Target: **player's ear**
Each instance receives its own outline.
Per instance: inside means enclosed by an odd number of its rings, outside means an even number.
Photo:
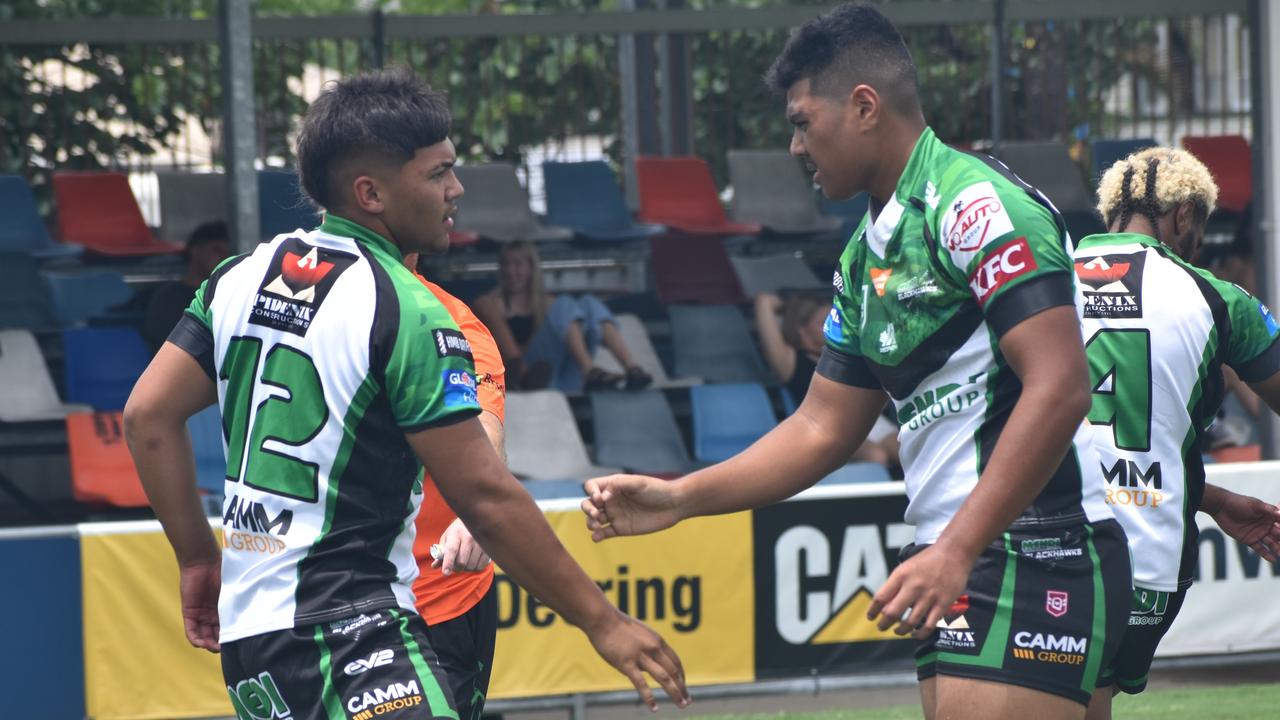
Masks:
[[[860,84],[851,89],[848,101],[849,109],[853,112],[859,126],[865,129],[869,129],[875,126],[878,122],[881,109],[881,99],[877,91],[871,86],[864,84]]]
[[[386,209],[380,193],[380,183],[374,178],[368,175],[359,175],[351,181],[351,187],[354,194],[354,205],[365,213],[377,215],[382,213]]]

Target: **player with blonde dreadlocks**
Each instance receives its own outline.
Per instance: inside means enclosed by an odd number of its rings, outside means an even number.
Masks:
[[[1280,409],[1280,329],[1267,307],[1243,290],[1189,264],[1198,252],[1219,190],[1202,162],[1182,150],[1152,147],[1118,162],[1105,173],[1098,190],[1099,209],[1110,232],[1083,238],[1074,254],[1082,294],[1081,312],[1094,398],[1087,418],[1102,465],[1107,500],[1129,538],[1134,574],[1134,600],[1127,628],[1115,659],[1103,669],[1086,718],[1110,718],[1111,698],[1116,692],[1141,693],[1157,646],[1180,609],[1193,575],[1198,554],[1196,510],[1210,513],[1225,532],[1274,563],[1280,548],[1280,510],[1267,503],[1206,484],[1202,456],[1206,429],[1222,402],[1224,364],[1229,366],[1275,409]]]

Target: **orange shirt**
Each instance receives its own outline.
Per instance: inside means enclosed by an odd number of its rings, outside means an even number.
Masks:
[[[417,517],[414,550],[420,573],[413,586],[418,611],[428,624],[438,624],[455,618],[467,612],[481,600],[492,585],[494,572],[492,563],[481,572],[455,572],[446,577],[439,569],[433,569],[430,548],[457,517],[444,500],[429,475],[424,474],[423,486],[424,497]],[[469,307],[418,274],[419,279],[446,308],[470,345],[477,375],[477,396],[482,412],[491,412],[502,421],[505,407],[505,371],[496,343],[487,328],[474,314]],[[423,352],[432,352],[433,348],[422,348]]]

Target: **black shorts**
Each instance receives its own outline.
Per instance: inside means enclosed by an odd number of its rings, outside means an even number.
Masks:
[[[1102,670],[1111,664],[1127,622],[1132,586],[1127,540],[1118,522],[1109,520],[1098,523],[1009,531],[985,550],[975,563],[964,594],[939,623],[937,632],[917,644],[916,659],[920,681],[940,674],[1019,685],[1088,704]],[[903,549],[903,560],[922,549],[914,545]]]
[[[424,720],[432,718],[457,719],[450,691],[428,642],[426,625],[417,614],[395,609],[383,609],[336,621],[268,633],[222,644],[221,657],[224,679],[238,719],[275,718],[342,720]]]
[[[1117,653],[1110,664],[1104,668],[1098,683],[1098,687],[1116,687],[1125,693],[1138,694],[1145,689],[1151,664],[1158,645],[1181,609],[1187,591],[1185,587],[1175,592],[1165,592],[1135,588],[1128,622]]]
[[[482,716],[491,674],[497,630],[497,600],[495,583],[475,606],[462,615],[442,623],[427,626],[431,646],[447,676],[460,720],[478,720]]]

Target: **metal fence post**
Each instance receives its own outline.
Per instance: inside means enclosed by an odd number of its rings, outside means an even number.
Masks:
[[[373,10],[372,17],[373,22],[372,53],[373,66],[380,69],[384,67],[387,47],[386,24],[386,15],[381,9]]]
[[[1006,0],[994,0],[993,7],[990,104],[992,155],[998,154],[1000,145],[1003,141],[1003,83],[1007,58],[1006,17]]]
[[[570,720],[586,720],[587,708],[587,697],[584,693],[579,693],[574,695],[572,699],[573,703],[571,709],[571,716]]]
[[[618,35],[619,75],[621,115],[620,130],[622,137],[622,167],[627,204],[633,210],[638,207],[638,195],[636,187],[635,159],[643,154],[652,154],[659,151],[657,140],[657,126],[652,112],[642,112],[642,108],[650,108],[655,98],[653,36],[649,33],[625,33]],[[651,7],[650,0],[620,0],[619,8],[633,12]]]
[[[229,229],[234,247],[246,252],[260,241],[258,185],[255,163],[257,152],[255,121],[256,103],[253,70],[252,0],[220,0],[218,19],[224,114],[224,140],[226,177],[229,205]]]
[[[1276,247],[1278,185],[1275,174],[1278,169],[1276,140],[1280,131],[1280,101],[1274,96],[1280,88],[1280,55],[1272,44],[1280,35],[1280,14],[1274,3],[1263,0],[1251,0],[1249,9],[1250,75],[1253,169],[1252,232],[1254,241],[1258,295],[1274,308],[1278,299],[1276,293],[1280,286],[1280,249]],[[1274,459],[1280,444],[1280,425],[1269,411],[1260,414],[1261,430],[1260,435],[1263,459]]]

